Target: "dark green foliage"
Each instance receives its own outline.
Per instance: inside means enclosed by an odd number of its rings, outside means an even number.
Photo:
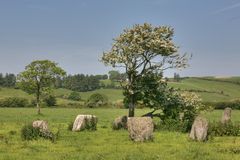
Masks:
[[[208,131],[211,136],[239,136],[240,134],[240,123],[236,123],[230,122],[224,124],[220,122],[213,122],[209,124],[209,129]]]
[[[0,86],[5,87],[15,87],[16,81],[16,76],[15,75],[10,73],[9,75],[9,73],[5,74],[5,77],[1,72],[0,75]]]
[[[29,102],[28,99],[19,97],[7,97],[9,98],[1,99],[0,102],[0,107],[25,107],[29,106]]]
[[[138,79],[139,89],[138,96],[135,96],[139,102],[140,99],[143,104],[155,110],[161,110],[161,114],[158,114],[158,116],[162,120],[164,125],[171,127],[172,125],[171,122],[176,123],[177,126],[184,126],[183,131],[189,131],[194,120],[199,111],[203,108],[203,106],[198,98],[195,94],[191,93],[181,93],[176,90],[172,88],[168,87],[166,82],[162,81],[162,74],[148,74]],[[180,118],[181,113],[183,116]],[[178,127],[173,126],[174,128]]]
[[[104,74],[106,75],[95,75],[96,78],[100,80],[104,80],[108,79],[108,75]]]
[[[84,129],[84,130],[93,131],[97,130],[97,119],[93,118],[89,118],[91,119],[85,119],[86,123]]]
[[[73,126],[74,122],[69,122],[68,126],[68,130],[71,131],[72,131]]]
[[[35,128],[30,124],[28,125],[23,126],[23,127],[21,131],[21,136],[23,140],[35,140],[39,138],[40,134],[40,130],[39,128]]]
[[[23,126],[21,130],[21,136],[23,140],[36,140],[40,138],[48,139],[49,140],[53,142],[55,142],[59,134],[59,130],[58,133],[56,135],[53,133],[49,131],[42,131],[38,128],[35,128],[30,124]]]
[[[69,96],[68,95],[68,99],[72,100],[77,101],[81,100],[80,94],[77,92],[71,92]]]
[[[174,73],[174,81],[176,82],[180,82],[181,79],[179,74],[178,73]]]
[[[55,96],[51,95],[46,96],[43,100],[45,102],[46,106],[51,107],[52,106],[56,106],[57,101]]]
[[[108,72],[109,76],[109,79],[112,81],[125,81],[127,76],[125,73],[119,73],[121,72],[114,70],[112,70]]]
[[[40,131],[39,133],[39,137],[41,137],[45,139],[47,139],[53,142],[56,142],[57,136],[59,134],[59,130],[56,135],[53,133],[49,131]]]
[[[87,107],[93,108],[105,105],[108,103],[108,99],[106,95],[98,93],[95,93],[93,94],[88,98],[87,103]]]
[[[184,132],[188,132],[189,130],[189,123],[185,121],[182,121],[174,119],[165,119],[165,120],[160,122],[156,124],[155,123],[155,128],[156,130],[171,131]]]
[[[234,100],[233,100],[229,102],[205,102],[205,105],[209,105],[213,107],[215,109],[224,109],[228,107],[234,109],[240,109],[240,100],[238,99]]]
[[[55,86],[58,88],[63,88],[70,89],[70,90],[82,92],[91,91],[98,89],[103,86],[100,85],[100,80],[103,80],[108,79],[108,75],[91,75],[77,74],[75,75],[68,75],[67,77],[63,78],[58,78],[56,81]]]
[[[17,132],[12,130],[10,132],[9,130],[9,135],[16,135]]]
[[[84,92],[88,91],[92,91],[100,88],[100,84],[99,77],[91,75],[77,74],[75,75],[70,75],[64,78],[63,81],[63,88],[66,88],[75,91]]]

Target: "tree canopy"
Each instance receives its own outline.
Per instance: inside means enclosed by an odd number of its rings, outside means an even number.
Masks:
[[[135,105],[137,101],[137,94],[142,91],[139,91],[139,78],[150,73],[155,73],[161,75],[164,70],[172,68],[185,68],[187,65],[187,61],[188,59],[186,54],[181,55],[177,51],[179,47],[174,44],[173,39],[174,32],[173,28],[166,26],[158,26],[156,27],[145,22],[142,26],[138,24],[129,29],[125,29],[116,39],[115,37],[112,47],[109,52],[104,52],[102,58],[103,63],[107,65],[111,65],[113,67],[124,67],[127,77],[127,83],[123,86],[125,91],[125,97],[129,105],[129,117],[134,116],[134,111]]]
[[[39,104],[41,99],[41,96],[45,94],[50,92],[52,88],[57,77],[60,77],[66,75],[65,71],[61,68],[57,66],[57,63],[47,60],[39,60],[31,62],[29,65],[25,66],[25,71],[21,72],[18,76],[18,86],[25,91],[30,94],[34,94],[36,97],[36,101],[38,110],[38,114],[40,114],[40,108]]]

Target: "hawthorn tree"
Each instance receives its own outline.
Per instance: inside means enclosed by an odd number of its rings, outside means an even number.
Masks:
[[[37,113],[40,114],[40,101],[43,95],[50,92],[51,90],[54,86],[55,81],[57,77],[61,77],[65,75],[65,71],[61,68],[57,66],[57,63],[47,60],[37,60],[30,63],[30,64],[25,67],[25,71],[22,72],[17,76],[18,86],[26,92],[30,94],[34,94],[36,98]]]
[[[185,68],[187,65],[187,61],[188,59],[186,54],[181,55],[177,52],[178,48],[174,43],[172,37],[173,39],[174,32],[173,28],[166,26],[154,26],[145,22],[142,26],[138,24],[129,29],[125,29],[122,34],[115,39],[111,49],[107,52],[104,52],[102,58],[102,62],[107,65],[114,67],[124,67],[127,77],[127,82],[123,86],[124,90],[125,100],[128,104],[129,110],[129,118],[134,116],[135,107],[138,100],[138,94],[141,90],[138,83],[140,78],[146,75],[154,73],[162,75],[163,71],[167,69],[174,68]]]

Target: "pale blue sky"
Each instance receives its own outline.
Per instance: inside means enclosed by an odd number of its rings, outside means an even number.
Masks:
[[[181,47],[180,52],[186,52],[194,54],[189,68],[178,73],[183,76],[197,76],[214,75],[219,76],[240,75],[240,0],[152,0],[46,0],[0,0],[0,72],[10,72],[17,73],[23,70],[25,65],[36,59],[49,59],[58,62],[67,72],[72,74],[77,73],[99,74],[106,73],[110,68],[105,67],[99,60],[102,53],[110,48],[113,38],[120,34],[124,28],[130,27],[134,24],[147,22],[156,25],[169,25],[175,28],[175,42]],[[173,71],[169,71],[164,75],[171,76]]]

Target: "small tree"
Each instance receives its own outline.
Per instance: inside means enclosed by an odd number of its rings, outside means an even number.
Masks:
[[[75,92],[75,90],[73,93],[72,91],[68,97],[68,99],[72,100],[77,101],[81,100],[81,96],[80,96],[79,92]]]
[[[127,83],[124,83],[125,101],[128,102],[129,110],[129,116],[132,117],[134,116],[134,111],[138,98],[138,93],[142,91],[138,89],[139,87],[138,79],[150,73],[161,73],[165,70],[171,68],[183,68],[187,65],[187,61],[186,54],[182,55],[178,54],[177,51],[178,47],[174,44],[172,39],[174,32],[171,27],[163,26],[155,27],[150,24],[146,23],[142,25],[134,25],[133,28],[124,30],[122,34],[114,40],[113,46],[109,52],[103,53],[102,60],[106,65],[110,65],[113,67],[122,67],[125,69],[127,77]]]
[[[175,73],[174,74],[174,81],[179,82],[181,79],[179,74]]]
[[[47,60],[39,60],[31,62],[29,65],[25,66],[25,71],[21,72],[18,76],[18,83],[19,87],[25,91],[30,94],[34,94],[36,98],[37,112],[39,115],[40,113],[40,101],[43,94],[49,93],[54,85],[54,83],[57,77],[60,77],[65,75],[66,74],[64,70],[57,66],[57,63]]]
[[[119,72],[119,71],[112,70],[108,72],[109,76],[109,79],[112,81],[116,81],[120,79],[121,75]]]

